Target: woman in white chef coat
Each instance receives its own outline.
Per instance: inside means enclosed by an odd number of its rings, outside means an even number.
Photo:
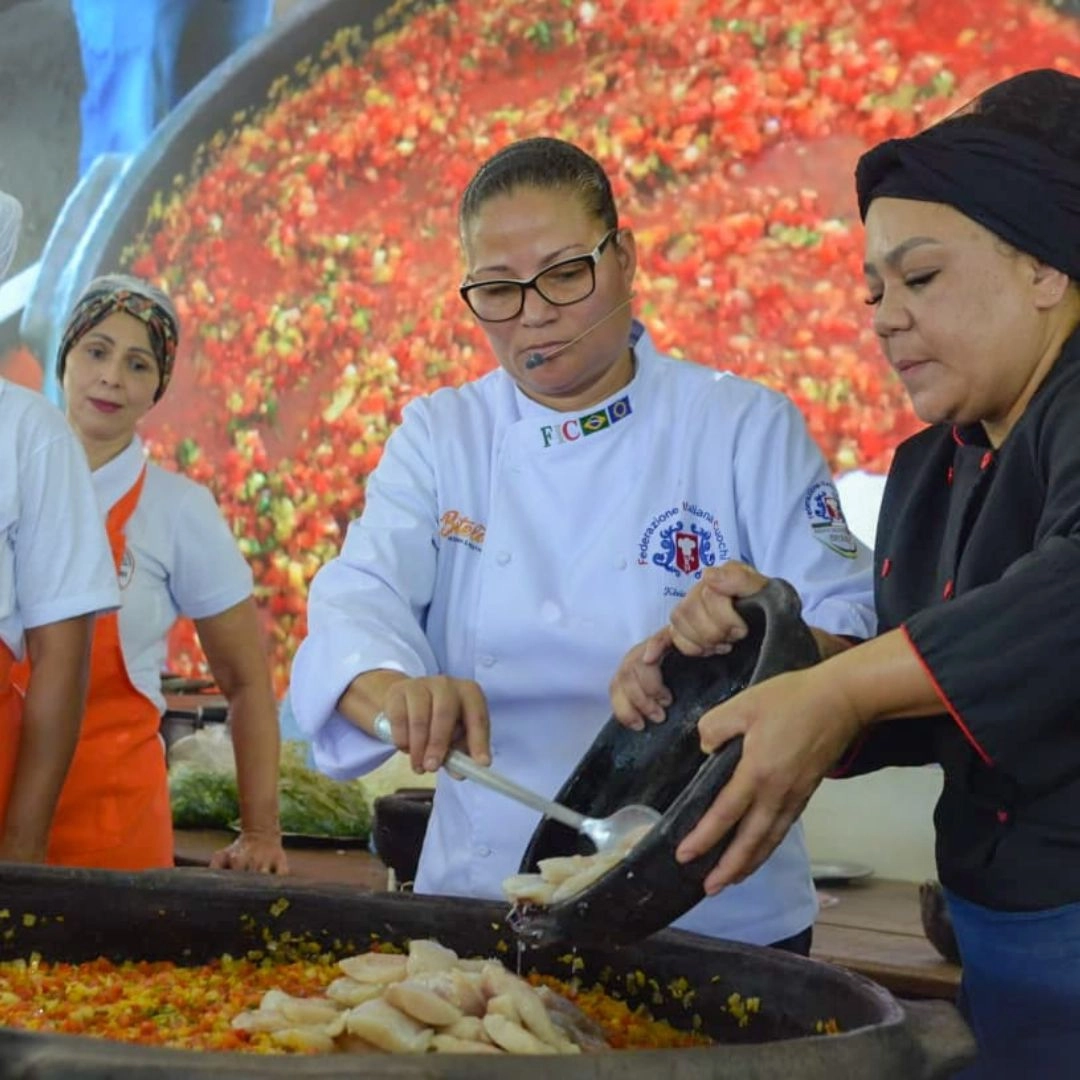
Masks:
[[[842,647],[838,634],[863,638],[874,630],[869,558],[845,527],[825,463],[791,402],[759,385],[661,354],[630,310],[637,254],[632,232],[619,224],[610,184],[599,164],[575,146],[553,138],[514,143],[483,164],[464,194],[459,218],[466,270],[461,292],[500,362],[495,372],[457,389],[443,389],[409,404],[367,486],[365,512],[351,526],[340,555],[317,574],[309,596],[309,634],[295,658],[290,701],[320,767],[334,777],[356,776],[379,764],[389,751],[368,733],[381,710],[417,770],[436,770],[452,741],[462,741],[474,757],[549,795],[558,790],[611,712],[606,688],[626,652],[655,629],[705,570],[734,559],[793,582],[803,597],[805,616],[828,649]],[[476,784],[451,782],[442,773],[414,887],[421,892],[498,898],[502,879],[515,872],[538,816]],[[749,942],[806,950],[817,906],[799,826],[754,878],[691,911],[677,926]]]
[[[159,676],[165,665],[168,633],[179,614],[193,618],[216,681],[228,700],[241,803],[241,834],[233,844],[214,855],[212,866],[282,872],[287,869],[279,831],[277,801],[279,738],[275,704],[252,595],[252,575],[212,497],[204,487],[148,461],[136,425],[167,389],[176,353],[178,322],[170,300],[159,290],[136,278],[114,275],[93,280],[75,304],[58,352],[58,379],[64,388],[68,418],[89,460],[100,516],[105,518],[122,603],[119,614],[99,619],[94,634],[87,706],[78,748],[58,803],[49,844],[50,863],[119,869],[145,869],[173,865],[173,845],[165,756],[159,730],[164,705]]]
[[[44,861],[52,812],[75,748],[85,695],[90,642],[95,613],[114,609],[118,596],[84,456],[59,412],[39,395],[0,379],[0,590],[0,861]],[[14,252],[21,210],[16,200],[0,191],[0,280]],[[12,683],[12,667],[25,654],[32,658],[36,675],[25,689],[25,702]]]

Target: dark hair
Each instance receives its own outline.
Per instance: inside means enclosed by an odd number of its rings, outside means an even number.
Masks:
[[[551,137],[536,137],[515,142],[499,151],[482,164],[466,188],[460,205],[459,226],[464,233],[465,224],[474,217],[484,203],[495,196],[508,194],[522,187],[549,189],[563,188],[573,192],[579,197],[587,211],[603,222],[605,228],[614,229],[618,224],[618,216],[609,178],[596,160],[574,144]]]
[[[1061,157],[1080,162],[1080,78],[1057,70],[1044,68],[1024,72],[996,84],[941,121],[938,126],[952,125],[981,126],[1028,138],[1043,145]]]

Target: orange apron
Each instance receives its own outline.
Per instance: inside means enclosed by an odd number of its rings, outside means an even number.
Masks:
[[[87,704],[78,745],[58,802],[49,841],[47,860],[49,864],[124,870],[173,867],[173,835],[164,747],[159,735],[160,714],[157,706],[133,686],[129,677],[120,642],[118,611],[96,617],[93,639]],[[111,508],[105,524],[117,574],[124,554],[126,526],[137,505],[145,479],[145,466],[134,486]]]

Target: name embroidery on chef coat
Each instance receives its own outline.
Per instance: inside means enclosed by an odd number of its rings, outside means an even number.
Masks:
[[[814,536],[829,549],[846,558],[855,558],[858,553],[858,545],[847,524],[836,487],[831,482],[817,482],[809,488],[804,500],[804,508]]]
[[[456,543],[461,543],[476,551],[480,551],[484,541],[486,530],[485,525],[470,518],[456,510],[448,510],[441,515],[439,532],[442,537]]]
[[[701,578],[704,568],[726,561],[730,557],[727,544],[714,514],[685,499],[681,505],[669,508],[652,518],[639,541],[637,565],[659,567],[679,581],[665,587],[664,596],[686,596],[686,588],[681,586]]]
[[[629,396],[625,396],[613,402],[605,408],[596,410],[588,414],[553,425],[542,425],[540,431],[544,448],[574,442],[607,429],[633,413]]]

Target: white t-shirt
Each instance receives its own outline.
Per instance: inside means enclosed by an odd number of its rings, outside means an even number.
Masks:
[[[252,595],[252,573],[210,492],[205,487],[185,477],[148,462],[146,480],[137,506],[128,522],[125,533],[126,547],[119,574],[121,605],[119,625],[122,648],[129,675],[136,688],[164,711],[166,705],[160,690],[160,675],[166,664],[168,632],[180,615],[198,619],[219,615]],[[143,443],[137,438],[119,455],[92,473],[101,520],[105,520],[111,507],[132,488],[146,459]]]
[[[118,602],[113,563],[95,501],[85,455],[60,412],[42,396],[0,379],[0,637],[18,659],[24,654],[24,630],[86,614],[116,609]]]

